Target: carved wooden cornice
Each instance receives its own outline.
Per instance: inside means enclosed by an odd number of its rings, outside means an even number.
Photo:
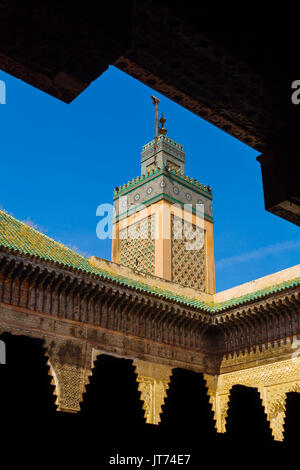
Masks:
[[[35,312],[39,315],[75,322],[84,325],[91,325],[124,335],[139,337],[146,341],[152,341],[172,347],[177,346],[198,351],[215,361],[216,357],[293,337],[300,334],[300,286],[295,286],[281,292],[270,293],[267,297],[249,301],[242,305],[230,307],[218,313],[210,313],[198,307],[188,307],[171,299],[159,298],[153,294],[141,291],[109,279],[102,279],[98,276],[69,267],[59,266],[55,263],[30,256],[21,255],[1,247],[0,256],[0,302],[4,305],[9,305]]]

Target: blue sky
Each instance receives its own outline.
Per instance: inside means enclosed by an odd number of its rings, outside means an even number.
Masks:
[[[142,146],[153,138],[153,106],[150,97],[154,91],[111,66],[107,71],[76,99],[70,104],[66,104],[0,71],[0,79],[6,82],[7,105],[0,105],[1,125],[1,168],[0,205],[20,220],[30,220],[40,227],[47,235],[84,253],[110,259],[111,240],[99,240],[96,235],[96,226],[99,220],[96,216],[96,209],[99,204],[112,202],[114,187],[123,184],[140,174],[140,154]],[[186,174],[213,188],[214,230],[217,292],[300,263],[300,236],[298,227],[265,211],[260,166],[256,160],[257,152],[163,96],[155,92],[155,96],[161,98],[160,109],[167,118],[168,136],[183,145],[186,153]]]

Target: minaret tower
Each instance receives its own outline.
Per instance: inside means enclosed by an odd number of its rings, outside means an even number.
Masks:
[[[155,138],[143,147],[141,154],[141,175],[114,191],[114,207],[112,261],[129,267],[139,272],[160,277],[182,285],[195,288],[208,293],[215,293],[214,251],[213,238],[212,189],[185,175],[185,153],[182,146],[166,136],[165,119],[162,114],[158,124],[158,108],[159,100],[153,96],[152,99],[155,106]]]

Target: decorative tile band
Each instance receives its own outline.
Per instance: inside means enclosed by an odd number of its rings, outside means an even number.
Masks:
[[[120,214],[113,218],[113,223],[114,223],[125,218],[142,209],[151,205],[164,199],[165,200],[173,204],[174,203],[179,204],[183,206],[182,202],[164,193],[160,193],[139,205],[137,205]],[[213,217],[208,214],[204,213],[204,219],[210,222],[213,222]],[[186,210],[189,212],[196,214],[196,210],[193,206],[191,211],[187,205]]]
[[[182,146],[181,146],[170,139],[165,138],[163,139],[158,139],[157,144],[156,153],[164,152],[178,159],[183,162],[185,161],[185,153]],[[144,145],[141,155],[141,161],[144,162],[154,154],[154,140],[145,146]],[[160,136],[163,137],[165,136]]]
[[[114,193],[114,199],[119,195],[124,193],[151,178],[155,175],[159,175],[164,173],[170,176],[176,177],[180,182],[184,182],[190,184],[194,188],[201,191],[208,197],[212,198],[212,190],[209,186],[201,184],[195,179],[188,176],[183,175],[179,170],[171,169],[166,168],[163,164],[162,168],[157,167],[147,172],[147,174],[140,176],[119,187],[115,188]]]

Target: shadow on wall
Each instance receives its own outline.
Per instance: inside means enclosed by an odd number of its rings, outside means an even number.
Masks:
[[[203,455],[209,452],[215,463],[240,462],[238,450],[244,449],[250,461],[258,452],[263,451],[260,458],[269,462],[270,452],[274,456],[292,448],[297,442],[300,413],[300,394],[289,394],[287,402],[286,440],[284,444],[273,442],[258,393],[255,389],[237,386],[232,389],[228,414],[226,436],[215,433],[213,417],[202,374],[180,369],[174,369],[163,411],[161,426],[146,425],[132,361],[103,355],[99,356],[85,394],[81,413],[75,414],[56,412],[55,398],[42,341],[3,333],[0,339],[5,341],[7,352],[6,365],[0,365],[0,412],[2,429],[1,436],[1,448],[22,465],[28,460],[32,466],[41,466],[40,452],[43,456],[42,464],[50,454],[53,461],[64,461],[70,466],[82,462],[86,465],[97,457],[97,468],[113,468],[108,464],[110,455],[143,455],[151,457],[154,453],[191,454],[192,465],[203,466]]]

